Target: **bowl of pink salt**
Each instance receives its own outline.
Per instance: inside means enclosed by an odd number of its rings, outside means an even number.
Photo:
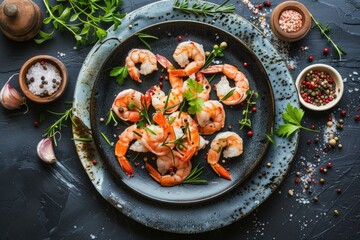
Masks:
[[[54,57],[46,55],[40,55],[32,58],[25,62],[20,71],[19,78],[19,83],[22,90],[25,96],[29,99],[35,102],[40,103],[47,103],[52,102],[60,97],[64,92],[68,84],[68,75],[67,70],[64,64],[58,59]]]
[[[287,1],[278,5],[273,11],[270,18],[270,25],[273,32],[276,37],[284,41],[294,42],[301,39],[306,36],[311,27],[311,16],[309,12],[306,7],[302,4],[296,1]]]

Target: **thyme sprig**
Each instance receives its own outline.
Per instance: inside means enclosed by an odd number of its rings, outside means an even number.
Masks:
[[[151,35],[139,32],[140,33],[137,33],[135,34],[144,45],[150,50],[152,50],[151,46],[147,41],[147,39],[153,39],[158,40],[158,37]]]
[[[246,109],[242,111],[242,116],[243,114],[244,118],[240,120],[239,119],[240,129],[242,129],[245,127],[252,128],[252,124],[250,119],[248,118],[251,111],[250,112],[250,107],[256,104],[256,101],[253,101],[256,100],[258,97],[258,93],[253,90],[248,89],[246,93],[247,94],[246,103]],[[254,100],[253,99],[254,96]]]
[[[73,119],[72,108],[71,106],[71,108],[61,113],[55,112],[48,110],[48,112],[55,115],[59,115],[60,117],[57,121],[46,129],[46,131],[45,136],[49,137],[53,137],[56,133],[57,132],[62,130],[62,127],[66,127],[65,122],[70,119],[71,123],[76,126],[76,124]],[[57,141],[55,137],[53,138],[55,146],[57,146]]]
[[[88,1],[80,0],[70,0],[66,1],[62,0],[57,0],[55,5],[50,4],[49,0],[43,0],[46,10],[49,15],[42,20],[45,25],[52,25],[53,29],[49,32],[39,31],[39,37],[35,39],[36,43],[40,44],[54,37],[56,31],[66,30],[74,36],[78,46],[90,44],[103,39],[107,36],[107,31],[101,27],[108,22],[114,25],[114,30],[116,30],[121,23],[122,18],[124,18],[126,14],[121,14],[118,9],[122,2],[121,0]]]
[[[325,36],[329,42],[333,45],[339,57],[340,62],[342,60],[341,56],[344,55],[348,54],[336,44],[335,43],[332,39],[330,35],[328,35],[328,34],[330,30],[331,29],[329,25],[326,25],[325,27],[318,21],[315,18],[311,13],[310,15],[315,24],[315,26],[319,28],[321,35]]]
[[[190,173],[185,179],[183,183],[186,184],[194,184],[192,183],[199,184],[204,184],[208,182],[207,180],[203,179],[200,178],[200,176],[203,172],[203,166],[199,167],[199,162],[191,171]]]
[[[190,13],[197,15],[212,16],[216,13],[234,13],[236,9],[234,5],[230,4],[226,5],[229,1],[230,0],[226,0],[222,3],[220,5],[212,3],[196,1],[195,0],[191,6],[189,2],[189,0],[175,0],[173,6],[174,9],[177,9],[189,14]]]

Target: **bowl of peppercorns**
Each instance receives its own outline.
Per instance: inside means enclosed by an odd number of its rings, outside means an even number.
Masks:
[[[342,78],[338,71],[332,67],[328,65],[324,64],[314,64],[307,67],[301,71],[296,80],[296,86],[299,96],[301,104],[307,108],[316,111],[320,111],[327,110],[335,106],[340,100],[343,94],[344,88]]]
[[[58,59],[54,57],[47,55],[39,55],[31,58],[24,63],[20,71],[19,76],[19,83],[20,87],[24,94],[27,98],[34,102],[41,103],[49,103],[54,101],[60,97],[64,92],[68,84],[68,75],[67,70],[64,64]]]
[[[275,36],[284,41],[294,42],[301,39],[306,36],[309,31],[311,27],[311,16],[309,12],[306,7],[302,4],[296,1],[287,1],[278,5],[273,11],[270,18],[270,25],[273,32]]]

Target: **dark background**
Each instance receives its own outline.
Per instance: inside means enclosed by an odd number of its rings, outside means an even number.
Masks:
[[[64,62],[69,72],[70,83],[63,97],[53,104],[41,105],[29,102],[29,112],[23,116],[22,110],[9,111],[0,107],[0,134],[1,138],[0,153],[0,239],[156,239],[176,239],[180,238],[209,239],[225,238],[230,239],[360,239],[360,192],[359,167],[360,123],[354,120],[354,116],[360,113],[359,93],[360,83],[360,49],[360,2],[355,0],[335,0],[313,1],[307,0],[302,2],[321,23],[330,25],[333,38],[348,54],[340,61],[331,45],[321,36],[317,28],[313,28],[304,39],[279,49],[289,64],[294,68],[291,72],[294,79],[301,70],[309,64],[307,57],[313,54],[315,63],[324,63],[335,67],[344,78],[345,92],[339,104],[331,110],[315,113],[307,110],[302,124],[309,127],[313,124],[323,132],[318,134],[301,130],[298,150],[287,177],[277,191],[263,204],[247,217],[229,226],[207,233],[186,236],[161,232],[145,227],[124,216],[98,194],[82,167],[71,139],[72,135],[70,127],[64,128],[59,146],[55,148],[58,164],[51,166],[43,164],[36,155],[36,146],[46,128],[56,120],[55,116],[47,114],[46,110],[61,112],[68,108],[64,103],[72,100],[78,73],[91,46],[76,50],[74,40],[66,33],[57,34],[56,38],[39,46],[32,41],[20,43],[8,39],[0,33],[0,82],[2,87],[11,74],[18,73],[24,61],[36,55],[45,54],[57,57]],[[344,119],[344,128],[335,132],[344,148],[324,149],[326,141],[324,132],[328,129],[325,124],[330,115],[335,120]],[[259,15],[253,13],[243,1],[229,1],[237,7],[236,12],[252,22],[257,23]],[[123,3],[122,12],[128,12],[154,1],[130,0]],[[310,165],[314,169],[313,178],[318,182],[309,184],[313,192],[309,193],[304,187]],[[37,129],[32,124],[44,112],[48,117]],[[268,20],[272,9],[282,1],[271,1],[271,7],[262,10]],[[326,173],[321,173],[318,167],[325,166],[330,161],[334,166]],[[325,46],[330,49],[330,55],[325,55],[321,52]],[[43,1],[36,0],[37,3],[45,15]],[[300,184],[295,184],[296,172],[299,172]],[[340,112],[344,108],[347,112],[347,117],[341,117]],[[18,82],[15,80],[10,83],[19,90]],[[312,142],[317,136],[321,139],[317,145]],[[294,192],[293,197],[287,194],[291,188]],[[320,178],[326,179],[324,184],[319,183]],[[318,197],[319,201],[313,202],[314,195]],[[338,210],[340,214],[334,216],[334,210]],[[255,5],[261,2],[249,1]],[[342,193],[336,192],[339,187]]]

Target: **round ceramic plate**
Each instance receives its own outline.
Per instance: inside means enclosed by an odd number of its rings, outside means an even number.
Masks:
[[[156,167],[155,160],[151,160],[155,155],[150,153],[138,155],[129,150],[127,156],[135,171],[135,176],[131,178],[127,177],[120,168],[117,159],[114,154],[114,147],[108,144],[102,134],[106,135],[113,142],[117,141],[117,136],[129,126],[120,120],[118,125],[104,123],[99,121],[100,118],[106,118],[116,95],[121,91],[127,89],[134,89],[144,93],[153,86],[158,84],[160,76],[165,76],[166,71],[162,71],[159,64],[159,70],[147,76],[141,76],[143,83],[139,83],[127,77],[123,86],[119,86],[113,77],[109,77],[110,71],[117,66],[124,66],[125,57],[131,49],[145,47],[139,39],[136,34],[131,36],[120,44],[110,55],[100,71],[92,92],[90,117],[93,137],[99,152],[103,160],[115,176],[131,189],[142,195],[155,200],[176,203],[192,203],[207,200],[218,196],[232,189],[245,180],[261,160],[269,143],[266,134],[270,132],[273,126],[274,110],[274,103],[271,86],[264,68],[254,53],[240,40],[220,29],[207,24],[191,21],[171,21],[157,24],[141,30],[139,32],[156,36],[158,40],[148,41],[154,54],[160,54],[172,60],[172,54],[179,43],[178,36],[182,36],[182,41],[194,41],[203,45],[205,50],[211,51],[214,45],[226,41],[228,45],[224,52],[224,57],[218,59],[223,63],[234,64],[247,76],[251,89],[258,93],[259,96],[256,100],[257,112],[250,115],[255,134],[250,138],[246,136],[246,128],[240,131],[238,121],[243,118],[242,111],[246,109],[246,105],[224,106],[226,114],[225,127],[220,131],[228,131],[228,126],[232,126],[231,131],[238,133],[244,140],[244,153],[240,156],[226,161],[226,163],[221,163],[223,158],[219,159],[220,163],[225,167],[230,169],[232,177],[231,181],[219,177],[206,162],[206,155],[210,147],[210,143],[190,160],[193,166],[204,167],[200,178],[207,181],[207,184],[188,184],[178,185],[170,188],[162,187],[150,177],[144,167],[144,162],[142,158],[147,157],[149,163]],[[169,81],[163,81],[163,91],[167,93],[170,87]],[[212,79],[212,85],[216,84],[223,74],[217,74]],[[218,100],[215,91],[211,91],[210,99]],[[217,133],[205,137],[211,142]],[[242,67],[244,62],[248,64],[247,68]],[[153,110],[152,106],[149,110],[150,117]]]
[[[275,145],[270,144],[266,153],[258,166],[244,182],[218,197],[210,200],[191,204],[176,204],[150,199],[131,190],[127,185],[115,178],[98,151],[95,141],[91,142],[75,141],[75,145],[81,162],[95,188],[103,197],[123,214],[140,223],[155,229],[179,233],[198,233],[220,228],[230,224],[244,217],[255,209],[271,195],[282,182],[296,151],[298,142],[298,132],[291,138],[281,138],[274,135]],[[91,94],[102,67],[119,45],[133,34],[150,25],[173,20],[191,20],[210,24],[232,34],[244,42],[246,46],[250,48],[261,62],[270,81],[273,92],[275,105],[274,122],[274,130],[283,123],[281,115],[285,109],[288,103],[300,107],[295,86],[285,63],[276,50],[260,31],[241,16],[234,14],[216,14],[212,16],[197,16],[181,12],[173,9],[173,1],[158,1],[131,12],[124,18],[120,27],[115,31],[109,30],[107,39],[96,44],[87,57],[79,74],[74,95],[73,111],[76,123],[73,127],[74,138],[85,137],[92,138],[90,119],[90,104]],[[96,165],[92,163],[94,159],[98,161]],[[272,163],[269,168],[266,163]]]

